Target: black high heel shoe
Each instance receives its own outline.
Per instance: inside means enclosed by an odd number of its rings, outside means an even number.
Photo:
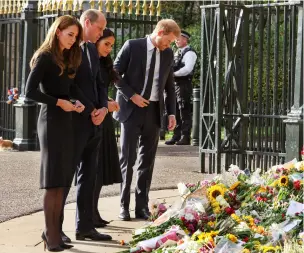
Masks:
[[[63,242],[59,245],[59,246],[64,249],[70,249],[74,247],[74,245],[70,245]]]
[[[65,249],[60,246],[59,245],[54,247],[53,248],[49,247],[47,240],[47,239],[44,232],[43,232],[41,237],[44,242],[44,252],[47,248],[48,251],[53,252],[58,252],[65,251],[63,250]]]

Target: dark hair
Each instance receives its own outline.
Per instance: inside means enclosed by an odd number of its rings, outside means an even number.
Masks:
[[[106,57],[100,57],[100,61],[101,61],[108,71],[110,77],[110,81],[111,83],[115,83],[118,79],[118,75],[114,69],[113,66],[113,61],[110,55],[110,54]],[[98,49],[98,44],[104,39],[108,37],[114,37],[115,39],[115,35],[113,31],[108,28],[105,28],[103,32],[103,35],[99,38],[95,44]]]

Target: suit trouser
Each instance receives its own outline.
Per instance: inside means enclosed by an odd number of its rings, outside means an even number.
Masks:
[[[77,167],[76,175],[77,187],[77,197],[76,204],[77,202],[76,215],[76,231],[86,232],[94,228],[93,221],[93,199],[98,157],[99,145],[100,145],[101,137],[96,126],[91,125],[91,130],[90,128],[77,133],[75,137],[75,162],[78,166]],[[64,204],[69,192],[69,188],[66,189],[64,196]],[[64,217],[62,209],[61,221],[63,222]]]
[[[192,85],[190,80],[183,80],[175,83],[175,89],[177,101],[176,106],[176,119],[177,123],[176,127],[174,131],[174,135],[177,137],[181,137],[181,135],[183,135],[189,138],[190,138],[192,125],[191,106]]]
[[[149,106],[142,108],[136,107],[127,121],[121,124],[121,148],[120,163],[123,181],[121,185],[121,207],[129,210],[130,198],[130,189],[132,181],[133,171],[133,167],[135,164],[137,156],[137,148],[138,146],[139,165],[137,169],[137,179],[135,191],[135,201],[137,210],[148,207],[149,198],[148,196],[151,184],[156,152],[159,138],[160,121],[159,102],[150,102]]]

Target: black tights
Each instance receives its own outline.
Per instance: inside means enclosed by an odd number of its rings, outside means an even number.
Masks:
[[[44,197],[43,203],[45,218],[45,234],[47,238],[48,244],[49,246],[54,247],[58,246],[61,242],[60,229],[60,216],[62,208],[64,188],[49,188],[51,189],[46,189]]]

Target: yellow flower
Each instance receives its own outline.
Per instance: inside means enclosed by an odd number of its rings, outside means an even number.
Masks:
[[[267,192],[266,188],[262,186],[261,186],[257,192],[258,193],[260,193]]]
[[[239,181],[235,182],[235,183],[231,185],[230,190],[233,190],[239,186],[241,182]]]
[[[187,234],[185,235],[189,235],[189,231],[186,229],[184,229],[184,232]]]
[[[251,216],[243,216],[243,219],[247,221],[248,222],[250,226],[254,226],[255,225],[254,220],[255,219]]]
[[[208,226],[213,227],[215,226],[215,222],[209,221],[207,224]]]
[[[277,181],[279,180],[276,180],[269,185],[272,187],[276,187],[279,182]]]
[[[211,206],[214,208],[220,207],[220,205],[218,201],[212,201]]]
[[[279,246],[273,247],[275,246],[263,246],[260,248],[264,251],[262,251],[263,253],[270,252],[276,252],[281,249],[280,248]]]
[[[219,231],[211,231],[210,233],[212,237],[214,237],[218,235],[219,233]]]
[[[235,235],[231,234],[227,234],[228,239],[235,243],[236,241],[237,243],[237,237]]]
[[[286,176],[281,176],[278,183],[281,188],[283,186],[284,187],[288,186],[288,177]]]
[[[240,223],[241,221],[240,217],[235,214],[231,214],[231,218],[237,222]]]
[[[214,208],[213,210],[215,214],[219,214],[221,211],[222,210],[218,207]]]
[[[250,253],[250,250],[245,248],[246,249],[243,249],[242,253]]]
[[[260,226],[257,226],[253,225],[251,229],[255,232],[259,234],[265,234],[265,231],[264,227]]]
[[[208,196],[211,202],[215,201],[217,196],[222,195],[223,197],[226,190],[225,187],[218,185],[214,185],[212,186],[208,189]]]
[[[197,236],[199,242],[207,243],[211,243],[214,247],[215,244],[214,243],[213,237],[216,235],[213,235],[213,232],[207,233],[209,232],[203,232]]]

